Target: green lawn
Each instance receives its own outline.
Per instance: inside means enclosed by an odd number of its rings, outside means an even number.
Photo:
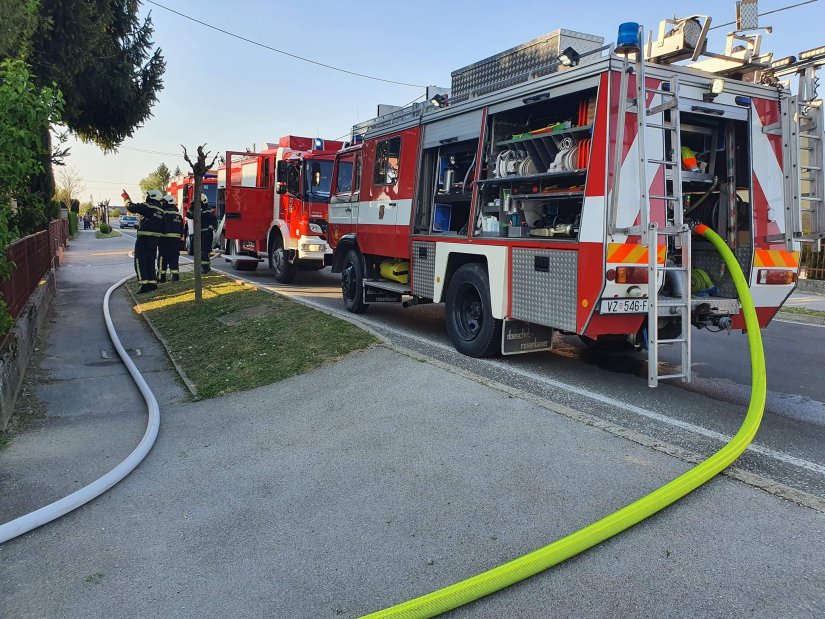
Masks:
[[[123,235],[119,231],[113,230],[108,233],[103,233],[98,229],[95,233],[96,238],[99,239],[120,237]]]
[[[350,324],[292,301],[279,295],[263,292],[219,274],[204,275],[204,300],[199,306],[194,303],[193,273],[181,273],[181,281],[161,284],[158,290],[147,294],[136,294],[137,285],[133,279],[127,284],[138,301],[135,309],[145,317],[165,339],[175,361],[194,385],[199,398],[209,398],[230,392],[250,389],[304,373],[356,350],[365,348],[378,342],[373,336]]]

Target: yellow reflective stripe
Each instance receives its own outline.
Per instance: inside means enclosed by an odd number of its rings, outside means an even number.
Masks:
[[[754,256],[754,266],[761,267],[795,268],[799,266],[799,252],[794,251],[757,249]]]
[[[646,264],[648,260],[648,254],[647,247],[640,244],[628,243],[608,243],[607,263],[619,263]],[[666,255],[666,245],[660,245],[657,249],[657,260],[659,264],[664,264]]]

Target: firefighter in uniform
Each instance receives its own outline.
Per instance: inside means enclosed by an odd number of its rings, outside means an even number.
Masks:
[[[167,278],[167,270],[171,275],[171,281],[179,281],[179,262],[180,242],[183,231],[183,221],[180,213],[175,205],[174,198],[170,195],[166,195],[163,200],[163,224],[162,235],[159,240],[158,255],[158,267],[157,276],[158,282],[163,283]]]
[[[128,193],[124,190],[122,194],[127,211],[140,215],[134,252],[135,260],[135,268],[140,286],[139,292],[146,292],[157,289],[156,268],[155,264],[159,239],[163,229],[163,208],[161,204],[163,194],[157,190],[147,190],[145,203],[132,203]]]
[[[213,243],[215,230],[217,229],[218,223],[214,208],[209,205],[207,196],[201,193],[201,269],[202,273],[209,273],[211,269],[210,260],[210,255]],[[190,208],[187,218],[194,219],[194,214]]]

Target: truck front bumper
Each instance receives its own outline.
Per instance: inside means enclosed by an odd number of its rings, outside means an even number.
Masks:
[[[314,236],[302,236],[298,239],[297,246],[297,258],[300,260],[314,260],[323,261],[326,253],[330,253],[331,249],[324,239]]]

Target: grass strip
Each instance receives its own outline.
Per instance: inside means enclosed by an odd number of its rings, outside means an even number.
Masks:
[[[108,238],[121,237],[122,235],[119,231],[113,230],[108,233],[103,233],[99,230],[96,230],[95,235],[96,239],[104,239]]]
[[[785,305],[781,307],[780,311],[784,313],[798,314],[802,315],[815,316],[825,318],[825,311],[809,309],[808,308]]]
[[[199,400],[232,392],[247,390],[307,372],[350,353],[377,343],[376,338],[353,325],[299,304],[284,297],[260,291],[251,286],[215,273],[203,276],[203,303],[194,303],[193,273],[181,273],[181,281],[160,284],[159,289],[149,293],[137,294],[138,284],[133,280],[126,284],[138,300],[135,310],[143,315],[163,337],[174,360],[195,386]]]

